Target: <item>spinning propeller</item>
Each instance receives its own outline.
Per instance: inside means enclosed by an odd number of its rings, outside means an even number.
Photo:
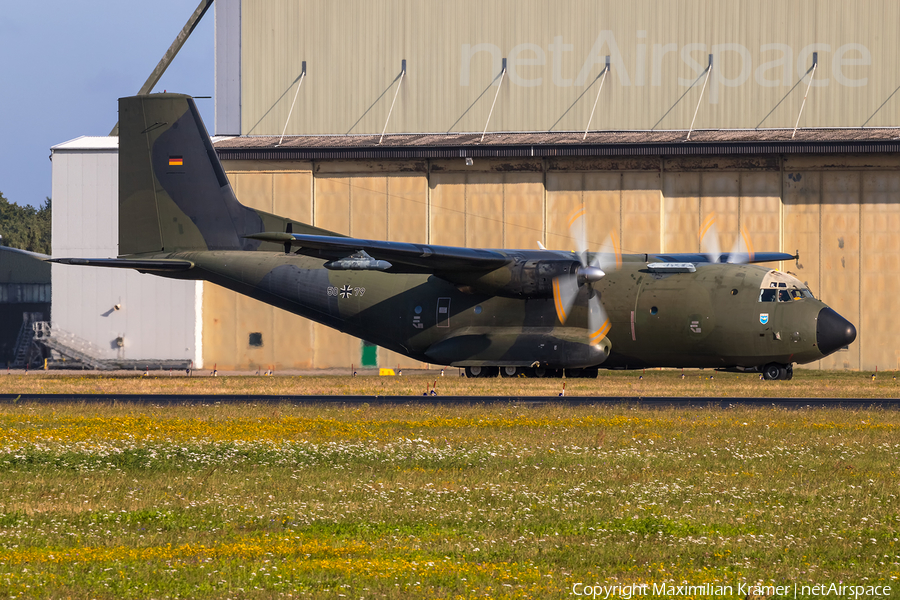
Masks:
[[[554,303],[559,321],[565,323],[583,288],[587,296],[589,342],[592,346],[600,344],[611,328],[611,323],[598,295],[591,286],[606,275],[621,266],[622,260],[620,244],[614,233],[610,234],[598,252],[592,255],[588,254],[585,221],[585,210],[582,206],[569,215],[569,231],[576,244],[579,264],[572,273],[558,276],[552,282]],[[755,261],[756,257],[748,234],[742,226],[730,253],[722,253],[715,213],[710,213],[702,224],[700,234],[700,248],[709,263],[742,264]]]
[[[611,323],[598,295],[594,292],[592,284],[598,281],[609,272],[621,266],[622,259],[619,244],[615,234],[611,234],[604,243],[599,252],[594,254],[589,261],[584,215],[586,210],[582,207],[572,212],[569,217],[569,230],[576,243],[578,257],[580,264],[573,273],[559,276],[553,279],[553,294],[556,311],[560,322],[564,324],[582,288],[586,288],[588,300],[588,320],[589,342],[592,346],[599,344],[610,330]]]
[[[726,262],[730,264],[743,264],[754,261],[754,254],[749,236],[745,228],[741,227],[740,231],[736,238],[731,252],[726,255],[721,254],[720,237],[716,225],[716,216],[713,211],[705,218],[700,231],[700,245],[701,253],[705,254],[711,263]]]

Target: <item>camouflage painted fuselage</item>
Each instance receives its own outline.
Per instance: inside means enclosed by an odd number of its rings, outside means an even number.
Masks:
[[[771,366],[770,378],[789,376],[788,365],[814,361],[853,341],[857,334],[852,325],[818,300],[796,279],[760,266],[724,263],[734,257],[693,254],[626,255],[606,272],[593,264],[601,256],[546,250],[492,250],[355,239],[241,205],[235,196],[192,99],[176,93],[120,98],[119,189],[119,257],[114,259],[54,259],[62,263],[134,269],[174,278],[206,280],[424,362],[468,367],[565,368],[709,367],[747,369]],[[756,262],[791,259],[790,254],[768,253]]]
[[[551,367],[580,367],[598,365],[609,368],[674,367],[754,367],[771,363],[806,363],[823,358],[817,339],[817,320],[825,305],[809,296],[788,302],[760,302],[760,287],[770,269],[754,265],[698,265],[695,273],[651,273],[644,255],[627,257],[622,266],[594,285],[613,323],[606,345],[592,359],[585,346],[586,307],[580,302],[565,325],[560,325],[551,298],[512,298],[459,291],[459,287],[432,275],[325,270],[322,260],[285,253],[208,251],[169,254],[164,257],[190,260],[196,267],[183,274],[209,281],[424,362],[462,366],[474,365],[527,366],[537,363]],[[542,251],[522,251],[514,254],[542,258]]]

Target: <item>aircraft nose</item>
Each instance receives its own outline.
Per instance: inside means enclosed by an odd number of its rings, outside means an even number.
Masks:
[[[855,326],[829,307],[820,309],[817,320],[816,337],[819,350],[823,355],[828,355],[841,348],[850,344],[856,339],[857,333]]]

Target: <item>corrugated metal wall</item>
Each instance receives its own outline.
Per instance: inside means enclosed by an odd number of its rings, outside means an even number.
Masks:
[[[611,56],[611,70],[603,88],[592,129],[688,129],[698,101],[709,54],[714,54],[713,67],[695,128],[794,127],[806,89],[813,51],[818,53],[818,63],[800,127],[897,126],[900,116],[900,74],[896,69],[900,4],[892,0],[871,0],[850,5],[840,0],[738,0],[632,1],[459,0],[455,2],[422,2],[418,0],[242,0],[242,133],[247,134],[280,134],[285,126],[304,60],[308,71],[286,131],[290,134],[380,133],[385,125],[404,58],[408,65],[387,132],[482,131],[486,125],[503,57],[508,66],[488,131],[579,131],[586,127],[607,55]]]
[[[717,213],[722,249],[730,249],[741,227],[749,230],[755,250],[800,251],[800,262],[781,265],[810,285],[815,294],[857,325],[859,341],[812,367],[844,369],[900,369],[900,353],[895,342],[900,335],[900,319],[892,305],[900,293],[900,235],[900,157],[892,155],[822,157],[573,159],[476,160],[470,168],[462,160],[421,162],[359,161],[265,164],[259,172],[253,162],[225,164],[241,202],[354,236],[449,245],[536,248],[538,240],[552,248],[573,249],[565,219],[573,207],[585,203],[592,247],[599,247],[611,231],[617,233],[625,252],[678,252],[699,251],[699,226],[710,211]],[[207,286],[204,295],[204,356],[208,365],[218,361],[220,367],[348,367],[361,361],[360,341],[214,286]],[[380,366],[422,366],[379,348]],[[262,331],[264,347],[250,348],[248,334]]]
[[[201,367],[198,329],[200,325],[195,307],[204,290],[203,282],[180,281],[124,270],[53,264],[51,268],[52,286],[52,322],[54,327],[70,332],[93,343],[109,359],[171,359],[194,360],[197,367]],[[102,151],[81,146],[77,140],[53,148],[52,159],[52,232],[54,257],[115,257],[118,253],[118,159],[116,139],[112,137],[107,149]],[[124,347],[119,348],[114,341],[120,336],[124,338]]]

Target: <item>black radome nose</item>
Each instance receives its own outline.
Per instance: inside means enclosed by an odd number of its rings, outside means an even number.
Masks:
[[[825,307],[818,314],[816,331],[817,343],[820,352],[824,355],[828,355],[839,349],[849,345],[857,338],[857,332],[855,326],[841,316],[831,308]]]

